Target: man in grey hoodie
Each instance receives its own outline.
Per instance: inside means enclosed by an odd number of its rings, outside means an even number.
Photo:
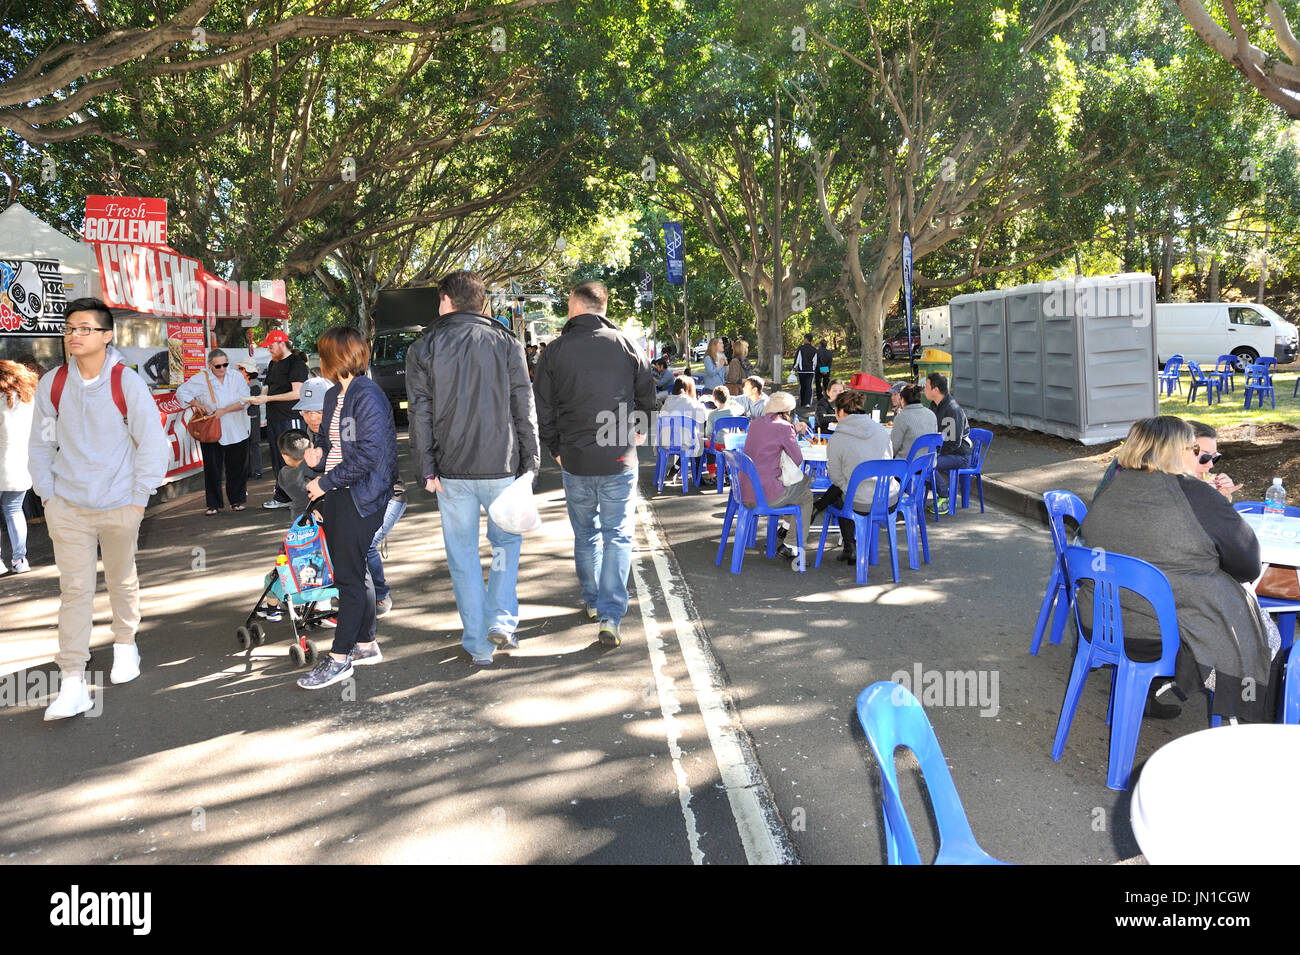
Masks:
[[[122,355],[110,346],[113,336],[113,315],[101,300],[85,298],[72,301],[65,307],[65,339],[69,364],[45,374],[37,388],[28,462],[34,489],[41,498],[60,576],[59,651],[55,659],[62,675],[59,696],[45,711],[45,720],[72,717],[93,708],[84,673],[89,654],[97,576],[96,549],[102,554],[113,619],[114,660],[109,679],[116,685],[138,677],[140,657],[134,641],[140,615],[135,557],[139,526],[151,493],[163,481],[170,456],[157,405],[141,378],[122,363]]]

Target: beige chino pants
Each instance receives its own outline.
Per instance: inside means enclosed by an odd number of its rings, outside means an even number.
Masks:
[[[131,506],[107,510],[93,510],[77,507],[56,496],[45,505],[46,520],[60,577],[61,603],[58,618],[59,651],[55,659],[62,673],[80,674],[89,660],[94,598],[97,585],[97,546],[102,556],[105,580],[110,599],[115,643],[132,644],[141,619],[138,581],[135,560],[141,513]]]

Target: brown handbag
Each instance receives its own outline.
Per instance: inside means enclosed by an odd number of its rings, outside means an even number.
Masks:
[[[1300,601],[1300,574],[1295,566],[1266,564],[1264,573],[1254,589],[1257,596],[1290,601]]]
[[[212,443],[219,442],[222,432],[220,419],[216,415],[198,412],[195,408],[188,408],[189,416],[185,421],[186,430],[194,439],[202,443]],[[216,405],[215,393],[212,387],[211,380],[204,371],[205,377],[213,404]]]

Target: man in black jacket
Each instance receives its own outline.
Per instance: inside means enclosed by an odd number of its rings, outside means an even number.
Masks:
[[[969,466],[973,447],[970,437],[969,423],[963,409],[949,393],[949,384],[947,376],[938,372],[931,372],[925,381],[924,391],[926,398],[935,405],[935,413],[943,440],[935,466],[941,495],[950,487],[950,471]],[[936,505],[941,512],[947,506],[949,514],[954,512],[947,498],[940,497]]]
[[[479,515],[520,475],[537,472],[540,460],[535,409],[523,346],[502,324],[487,318],[484,280],[472,272],[462,271],[445,276],[439,283],[439,317],[408,351],[406,383],[408,391],[411,453],[425,489],[438,496],[446,558],[463,627],[462,643],[475,665],[490,665],[495,646],[517,647],[518,601],[516,592],[521,536],[503,531],[488,517],[487,532],[493,556],[485,588],[479,556]]]
[[[575,286],[568,303],[569,322],[538,363],[534,384],[541,441],[561,466],[569,515],[575,536],[575,563],[588,619],[599,620],[599,640],[606,646],[620,645],[619,627],[628,605],[627,582],[631,559],[638,445],[643,443],[656,402],[654,381],[644,353],[605,318],[609,292],[601,282],[587,281]]]
[[[817,362],[817,350],[813,343],[813,337],[810,333],[804,336],[804,343],[797,349],[794,364],[794,371],[798,374],[799,392],[799,407],[806,408],[812,406]]]

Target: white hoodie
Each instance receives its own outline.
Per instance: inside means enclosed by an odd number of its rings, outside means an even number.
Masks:
[[[110,346],[99,376],[88,383],[82,379],[75,360],[70,362],[57,418],[50,395],[57,368],[44,375],[37,388],[29,449],[29,467],[35,492],[44,500],[57,496],[72,505],[91,510],[108,510],[131,505],[145,507],[152,492],[163,482],[170,455],[158,407],[141,378],[128,368],[123,371],[121,384],[128,410],[126,426],[111,392],[111,367],[122,360],[119,352]]]

